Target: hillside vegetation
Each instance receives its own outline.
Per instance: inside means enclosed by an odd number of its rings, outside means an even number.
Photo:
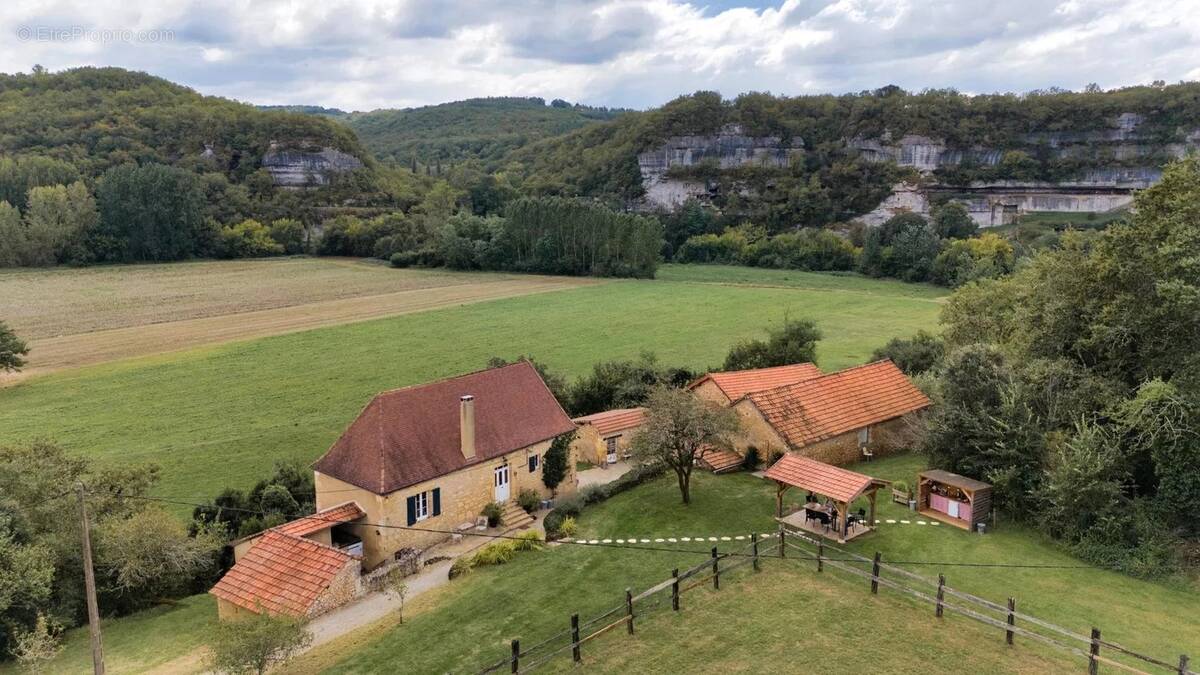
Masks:
[[[929,90],[914,94],[893,86],[853,94],[786,97],[751,92],[726,101],[716,92],[700,92],[679,98],[658,109],[624,115],[609,123],[591,126],[520,149],[510,158],[522,166],[525,188],[533,192],[580,195],[631,202],[643,194],[636,156],[674,136],[712,134],[728,124],[738,124],[748,136],[777,136],[786,142],[801,139],[805,158],[786,169],[754,167],[722,171],[702,164],[678,175],[711,180],[721,185],[716,204],[746,214],[760,224],[817,225],[844,220],[873,209],[899,174],[885,165],[863,162],[847,144],[851,139],[920,135],[944,140],[948,146],[962,148],[978,146],[1005,151],[1001,162],[994,166],[965,165],[936,172],[937,180],[956,185],[978,179],[1058,180],[1095,166],[1153,166],[1167,159],[1160,146],[1182,140],[1186,133],[1200,126],[1200,82],[1077,92],[1053,89],[1022,94],[967,95],[953,90]],[[1142,140],[1158,149],[1134,158],[1116,158],[1102,146],[1090,147],[1065,159],[1056,157],[1045,135],[1057,131],[1084,143],[1088,132],[1111,130],[1115,117],[1128,112],[1144,116],[1136,131]],[[747,197],[732,186],[753,188],[755,196]]]
[[[549,106],[541,97],[492,97],[480,98],[415,108],[378,110],[351,114],[340,117],[377,158],[391,160],[403,166],[429,167],[437,173],[441,166],[476,158],[488,164],[496,164],[512,151],[535,141],[562,134],[599,121],[611,119],[621,114],[622,110],[584,106],[555,99]],[[328,115],[335,111],[320,109],[311,112]]]

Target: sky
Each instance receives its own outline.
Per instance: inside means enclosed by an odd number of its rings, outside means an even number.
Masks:
[[[697,90],[717,90],[729,98],[746,90],[788,95],[854,92],[894,83],[910,90],[951,87],[966,92],[1026,91],[1054,86],[1079,89],[1092,82],[1106,88],[1161,81],[1200,80],[1200,0],[792,0],[754,3],[731,0],[505,0],[501,3],[460,0],[4,0],[0,5],[0,72],[28,72],[36,63],[54,71],[82,65],[109,65],[145,71],[211,94],[259,104],[310,104],[352,110],[417,106],[481,96],[538,96],[604,106],[647,108]]]

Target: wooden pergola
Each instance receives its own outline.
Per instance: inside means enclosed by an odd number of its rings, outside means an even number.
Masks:
[[[793,486],[830,499],[837,505],[838,512],[835,527],[839,540],[844,541],[847,536],[847,518],[851,504],[860,497],[866,495],[870,505],[867,523],[872,526],[875,522],[876,494],[878,488],[888,486],[888,482],[798,455],[789,453],[785,455],[765,472],[765,476],[777,483],[776,517],[782,519],[784,515],[784,493]]]

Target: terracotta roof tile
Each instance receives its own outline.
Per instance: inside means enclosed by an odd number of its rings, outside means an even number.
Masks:
[[[822,371],[813,363],[800,363],[774,367],[747,370],[710,373],[693,382],[688,388],[694,388],[709,380],[715,383],[731,401],[736,401],[746,394],[813,379],[822,375]]]
[[[219,598],[255,612],[260,607],[271,614],[284,614],[297,617],[304,616],[312,604],[327,588],[337,574],[349,564],[358,562],[358,558],[335,548],[273,529],[266,532],[209,592]]]
[[[645,416],[645,408],[627,408],[607,411],[574,418],[574,422],[579,425],[591,424],[602,437],[620,431],[637,427],[643,423]]]
[[[430,383],[385,392],[376,396],[314,467],[317,471],[378,494],[386,494],[555,437],[576,428],[530,363],[522,362]],[[471,394],[475,399],[476,453],[471,461],[462,456],[460,434],[460,398]]]
[[[840,502],[848,503],[852,501],[871,485],[884,483],[874,478],[788,452],[764,473],[767,478],[816,493]]]
[[[792,447],[799,447],[893,419],[928,406],[931,402],[889,359],[848,369],[799,383],[750,394],[746,396]]]
[[[348,502],[316,512],[311,515],[287,522],[272,529],[279,532],[299,537],[303,537],[340,523],[353,521],[363,517],[366,513],[354,502]]]

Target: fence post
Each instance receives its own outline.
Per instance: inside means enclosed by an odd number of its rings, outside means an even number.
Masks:
[[[753,561],[752,565],[755,572],[760,571],[759,553],[758,546],[758,537],[757,533],[752,533],[751,537],[752,541]]]
[[[676,567],[672,572],[673,581],[672,586],[672,611],[679,611],[680,607],[679,594],[680,589],[679,584],[679,571]]]
[[[713,580],[713,586],[714,590],[719,590],[720,587],[719,582],[719,565],[718,550],[715,546],[711,548]]]
[[[628,635],[634,635],[634,622],[633,597],[630,587],[625,590],[625,600],[627,616],[627,625]]]
[[[881,553],[876,551],[874,558],[872,569],[871,590],[872,594],[878,594],[878,582],[880,574],[880,565]]]
[[[780,525],[778,534],[779,542],[780,558],[786,558],[786,531],[783,525]]]
[[[519,640],[513,639],[511,642],[511,673],[519,673],[519,659],[520,653]]]
[[[822,573],[823,569],[823,539],[818,539],[817,562],[817,571]]]
[[[1096,658],[1100,652],[1100,647],[1101,631],[1097,628],[1093,627],[1091,630],[1091,642],[1088,671],[1089,669],[1089,675],[1098,675],[1098,661]]]
[[[1189,657],[1185,654],[1181,654],[1179,658],[1179,666],[1178,671],[1180,675],[1187,675],[1189,668]]]
[[[938,574],[938,584],[936,604],[936,618],[943,618],[944,608],[944,593],[945,579],[944,574]]]
[[[1007,625],[1011,626],[1015,626],[1015,599],[1010,597],[1008,601]],[[1014,631],[1010,629],[1006,629],[1006,645],[1013,645],[1014,635]]]
[[[571,632],[573,659],[577,663],[581,662],[580,638],[579,631],[579,615],[576,613],[571,616]]]

